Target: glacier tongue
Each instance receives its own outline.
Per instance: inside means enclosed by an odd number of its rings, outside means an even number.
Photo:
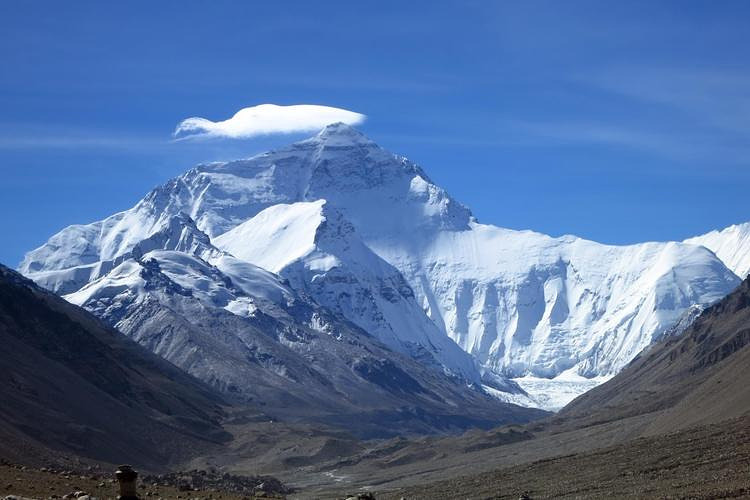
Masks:
[[[445,340],[450,339],[478,361],[484,371],[522,380],[548,379],[552,385],[565,372],[593,381],[614,374],[694,305],[706,305],[726,295],[740,280],[707,248],[688,243],[649,243],[627,246],[610,246],[570,236],[555,238],[533,232],[504,229],[476,222],[470,211],[432,182],[422,169],[407,159],[389,153],[351,127],[341,124],[328,127],[313,138],[248,159],[198,166],[153,191],[131,209],[94,224],[67,228],[27,255],[19,270],[33,279],[69,293],[80,288],[133,250],[136,244],[169,227],[169,218],[184,215],[226,252],[289,277],[295,284],[385,341],[402,347],[415,342],[445,363],[468,370],[462,357],[453,355]],[[340,222],[334,231],[322,230],[332,217]]]
[[[512,379],[530,396],[530,401],[523,405],[541,408],[551,411],[558,411],[578,396],[610,379],[612,375],[599,376],[587,378],[574,373],[564,372],[551,379],[532,376],[528,376]],[[500,398],[510,402],[514,402],[509,398]]]

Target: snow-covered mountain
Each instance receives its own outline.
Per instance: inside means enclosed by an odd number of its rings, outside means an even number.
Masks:
[[[303,291],[315,298],[317,302],[344,316],[392,348],[427,362],[433,355],[437,362],[470,381],[479,382],[479,376],[472,358],[463,351],[430,320],[417,302],[413,291],[400,272],[369,249],[359,238],[356,230],[340,213],[323,200],[312,202],[300,202],[292,204],[278,204],[263,210],[254,217],[216,238],[215,242],[218,247],[239,258],[256,264],[288,279],[294,289]]]
[[[243,404],[261,407],[268,416],[289,421],[313,421],[345,426],[347,430],[364,437],[393,435],[396,428],[401,432],[425,432],[524,421],[540,414],[498,402],[460,378],[448,377],[435,367],[389,350],[363,330],[301,296],[281,277],[211,247],[202,247],[210,262],[191,252],[142,248],[140,242],[107,273],[63,297],[72,303],[83,306],[153,352]],[[199,232],[187,219],[181,218],[187,225],[176,233],[180,234]],[[143,242],[166,241],[171,239],[149,237]]]
[[[744,223],[730,226],[722,230],[717,230],[685,240],[686,243],[701,245],[711,250],[736,274],[743,279],[750,274],[750,223]]]
[[[144,240],[163,242],[162,249],[187,251],[210,261],[215,258],[191,232],[158,239],[177,217],[189,217],[182,227],[196,227],[223,252],[284,276],[295,289],[307,294],[400,351],[441,364],[449,372],[476,380],[476,371],[466,353],[478,364],[488,385],[514,391],[505,378],[512,377],[530,392],[529,404],[541,404],[557,391],[573,395],[617,372],[639,352],[666,331],[690,306],[709,304],[725,296],[740,280],[710,251],[701,246],[674,242],[612,247],[570,236],[555,238],[529,231],[516,231],[478,223],[469,210],[432,182],[419,165],[386,151],[352,128],[338,123],[307,140],[245,160],[200,165],[151,192],[133,208],[96,223],[67,228],[51,238],[47,244],[27,254],[19,270],[46,286],[66,294],[78,291],[90,281],[110,272]]]

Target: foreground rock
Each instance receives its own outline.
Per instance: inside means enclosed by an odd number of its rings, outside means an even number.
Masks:
[[[75,499],[89,500],[117,497],[118,486],[111,471],[93,467],[87,467],[82,470],[64,470],[51,467],[36,468],[11,463],[0,459],[0,498],[21,500],[25,498],[43,499]],[[194,471],[180,472],[161,475],[145,475],[138,481],[137,492],[140,498],[184,499],[193,498],[220,498],[228,500],[236,500],[262,498],[283,499],[292,490],[272,476],[256,476],[250,477],[226,474],[215,471]]]
[[[268,476],[242,476],[225,473],[214,470],[191,470],[158,475],[147,475],[142,478],[143,483],[149,485],[168,486],[173,487],[181,491],[216,491],[247,494],[262,497],[277,497],[292,493],[293,490],[274,477]]]
[[[638,439],[629,443],[590,452],[557,457],[477,475],[459,476],[443,481],[385,492],[376,492],[378,500],[419,499],[501,499],[516,500],[525,495],[533,499],[664,498],[746,498],[750,493],[750,476],[747,471],[750,461],[750,417],[744,417],[719,424],[695,428],[664,436]]]

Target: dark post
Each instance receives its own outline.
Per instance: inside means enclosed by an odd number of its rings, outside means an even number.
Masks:
[[[128,465],[123,465],[119,466],[115,474],[117,480],[119,484],[119,493],[118,500],[138,500],[136,489],[136,481],[139,474]]]

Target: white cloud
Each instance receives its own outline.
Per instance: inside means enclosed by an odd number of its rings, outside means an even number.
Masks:
[[[248,138],[256,136],[280,133],[310,132],[319,130],[332,123],[342,122],[351,125],[356,125],[365,121],[366,115],[339,108],[316,105],[298,105],[282,106],[271,104],[263,104],[256,106],[244,108],[239,111],[230,119],[216,122],[204,118],[196,117],[189,118],[179,123],[174,133],[176,138],[202,138],[209,137]]]

